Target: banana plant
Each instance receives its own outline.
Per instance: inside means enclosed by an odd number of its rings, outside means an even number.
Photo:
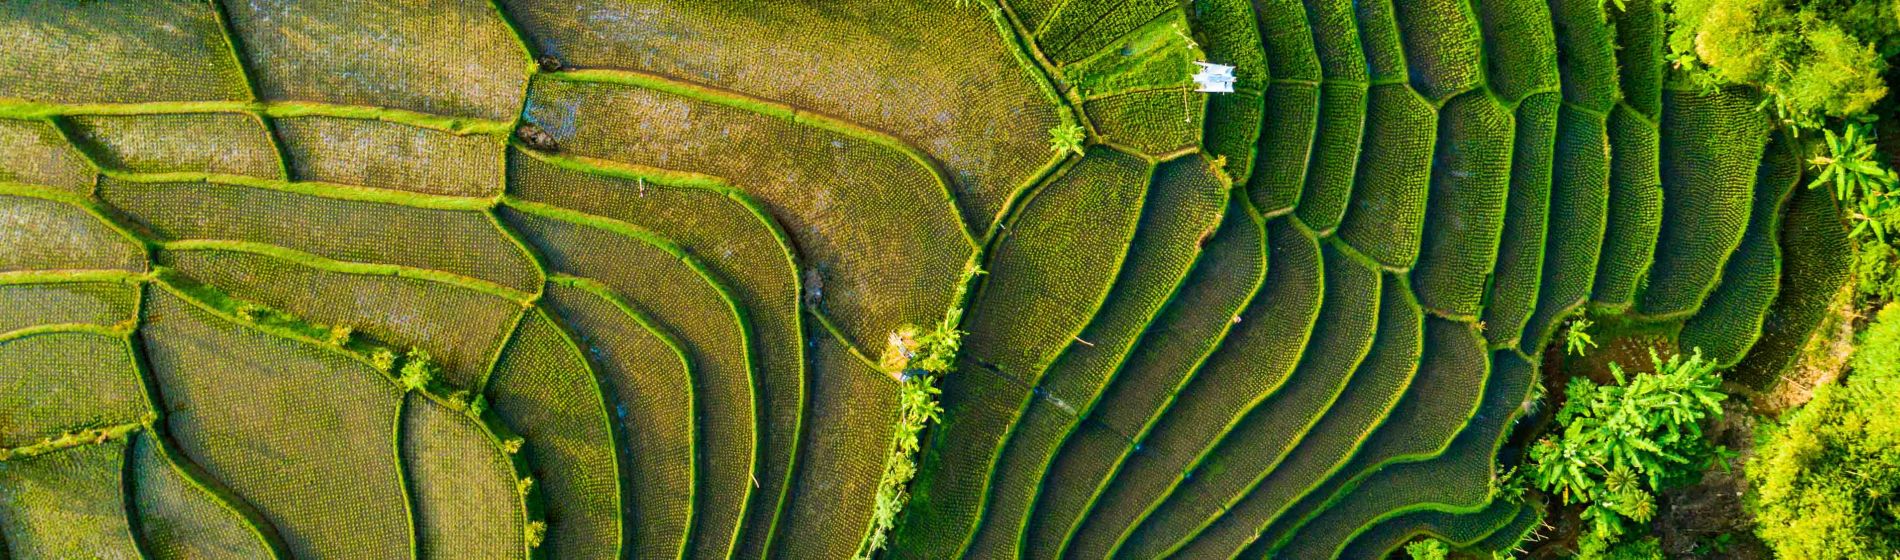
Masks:
[[[1879,217],[1893,209],[1896,202],[1894,198],[1895,186],[1900,183],[1900,176],[1880,161],[1870,124],[1861,122],[1849,122],[1843,127],[1844,131],[1838,134],[1833,129],[1824,129],[1824,153],[1810,158],[1810,164],[1820,170],[1807,188],[1816,188],[1830,184],[1834,186],[1837,198],[1849,206],[1850,215],[1855,223],[1852,235],[1857,236],[1870,233],[1881,243],[1887,243],[1887,226]]]
[[[1721,415],[1725,395],[1719,391],[1720,377],[1698,351],[1686,359],[1678,354],[1665,361],[1652,351],[1651,358],[1656,372],[1630,375],[1613,363],[1610,368],[1615,384],[1599,385],[1585,378],[1573,378],[1566,388],[1567,401],[1555,418],[1565,428],[1556,436],[1543,438],[1528,451],[1531,482],[1567,503],[1587,503],[1586,519],[1601,538],[1614,538],[1621,535],[1624,519],[1644,523],[1655,515],[1654,493],[1699,472],[1723,452],[1705,441],[1696,423]]]

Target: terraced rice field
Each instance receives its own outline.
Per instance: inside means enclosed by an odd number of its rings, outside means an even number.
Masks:
[[[1537,506],[1492,499],[1495,459],[1537,383],[1544,350],[1569,318],[1588,311],[1673,334],[1758,385],[1780,376],[1845,277],[1846,236],[1829,190],[1808,190],[1793,142],[1759,110],[1757,92],[1678,84],[1662,60],[1660,8],[1643,0],[1607,16],[1597,0],[843,0],[820,3],[637,0],[151,1],[15,0],[0,8],[0,320],[0,558],[1160,558],[1378,558],[1420,533],[1481,550],[1508,546],[1538,522]],[[950,374],[907,369],[912,336],[944,323],[964,333]],[[926,409],[915,377],[933,376],[943,412],[912,447],[901,419]],[[1233,66],[1232,93],[1197,92],[1195,61]],[[1051,150],[1051,129],[1081,127],[1083,149]]]

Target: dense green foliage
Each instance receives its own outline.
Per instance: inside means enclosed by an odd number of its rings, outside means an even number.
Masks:
[[[1563,430],[1536,442],[1529,450],[1530,477],[1538,487],[1566,503],[1586,503],[1583,515],[1593,536],[1612,543],[1631,529],[1628,522],[1647,523],[1657,514],[1656,494],[1664,489],[1696,480],[1723,451],[1703,438],[1698,422],[1721,416],[1723,395],[1713,365],[1696,353],[1686,360],[1674,355],[1667,362],[1652,352],[1653,373],[1626,374],[1619,365],[1610,364],[1615,384],[1599,385],[1584,377],[1573,378],[1566,390],[1566,402],[1554,418]]]
[[[1817,387],[1813,399],[1768,430],[1747,470],[1753,489],[1758,534],[1784,559],[1886,558],[1900,553],[1900,305],[1888,305],[1862,337],[1846,380]]]
[[[1892,243],[1871,243],[1863,242],[1856,253],[1853,267],[1857,290],[1867,299],[1875,301],[1900,301],[1900,247]],[[1883,218],[1888,229],[1900,228],[1900,212],[1889,212]]]
[[[1579,538],[1577,557],[1582,560],[1663,560],[1665,556],[1656,537],[1645,537],[1619,541],[1602,537],[1592,533]]]
[[[1886,58],[1900,53],[1900,17],[1890,1],[1814,0],[1672,0],[1669,47],[1674,63],[1692,76],[1705,81],[1757,85],[1774,98],[1776,107],[1786,120],[1805,125],[1818,124],[1823,117],[1840,118],[1864,114],[1886,95]]]
[[[1434,538],[1428,538],[1406,544],[1404,550],[1413,560],[1446,560],[1450,553],[1449,547],[1444,541]]]
[[[909,498],[906,488],[917,472],[914,456],[919,450],[919,436],[926,427],[940,420],[942,409],[936,400],[942,392],[935,387],[933,378],[928,375],[918,375],[903,382],[900,399],[900,415],[896,429],[896,443],[879,484],[878,494],[872,521],[872,531],[856,555],[860,558],[868,558],[882,550],[888,543],[888,534]]]

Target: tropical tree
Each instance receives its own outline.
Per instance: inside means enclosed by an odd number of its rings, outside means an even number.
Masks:
[[[1083,145],[1085,138],[1085,132],[1081,126],[1073,124],[1057,125],[1049,130],[1051,150],[1058,153],[1069,152],[1079,156],[1084,154]]]
[[[1616,383],[1601,386],[1584,377],[1573,378],[1566,389],[1567,402],[1555,417],[1563,430],[1531,446],[1528,466],[1533,484],[1565,502],[1586,504],[1582,515],[1596,538],[1612,542],[1626,532],[1625,521],[1648,522],[1656,514],[1655,492],[1694,480],[1723,452],[1705,440],[1697,423],[1721,416],[1725,394],[1719,391],[1720,377],[1698,351],[1686,360],[1678,354],[1665,361],[1652,351],[1655,372],[1629,375],[1614,362],[1609,366]]]

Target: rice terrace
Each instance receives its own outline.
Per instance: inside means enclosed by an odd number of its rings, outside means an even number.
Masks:
[[[0,0],[0,560],[88,558],[781,558],[785,559],[1112,558],[1900,558],[1900,303],[1900,175],[1888,60],[1900,55],[1899,0]]]

